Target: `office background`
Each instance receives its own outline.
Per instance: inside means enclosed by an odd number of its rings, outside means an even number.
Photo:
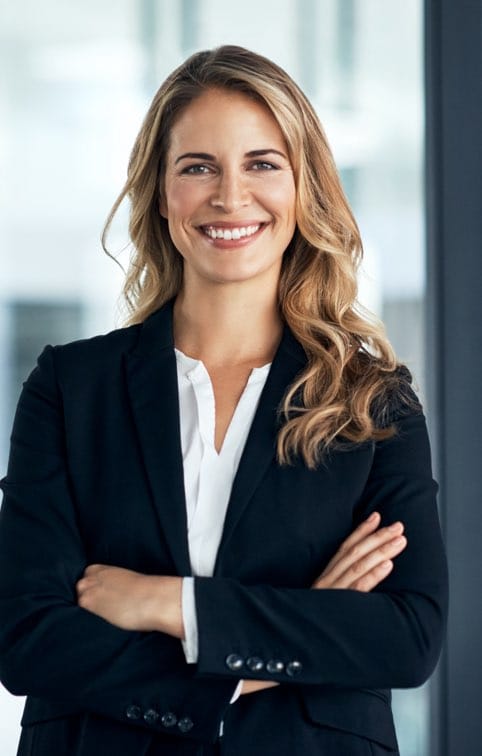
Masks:
[[[450,253],[462,231],[448,222],[455,215],[461,224],[451,170],[460,171],[460,162],[441,159],[454,153],[450,130],[440,128],[443,119],[452,117],[453,141],[470,97],[463,98],[468,84],[451,74],[480,39],[482,14],[479,0],[459,2],[459,17],[448,0],[251,0],[88,0],[78,3],[55,0],[11,2],[0,0],[0,351],[0,471],[5,470],[9,431],[20,388],[43,346],[112,330],[123,323],[118,300],[123,278],[121,269],[102,252],[99,239],[103,222],[124,180],[129,152],[150,100],[163,78],[191,52],[225,43],[241,44],[273,58],[297,80],[314,103],[327,132],[350,201],[362,231],[366,258],[360,281],[362,302],[382,316],[400,357],[410,366],[433,428],[436,463],[440,468],[444,525],[449,526],[449,494],[457,492],[463,446],[457,445],[458,468],[450,469],[452,431],[464,435],[463,417],[452,411],[452,391],[461,391],[459,373],[445,364],[461,315],[474,326],[478,299],[465,298],[474,280],[475,267],[465,267],[463,281]],[[463,599],[453,628],[455,655],[444,657],[434,681],[416,690],[394,692],[394,706],[402,756],[453,756],[473,751],[455,749],[460,719],[450,717],[448,703],[462,684],[460,666],[450,667],[449,659],[466,664]],[[0,690],[0,753],[13,756],[18,735],[22,701]],[[127,210],[114,225],[109,245],[121,264],[128,263]],[[478,488],[475,481],[466,496],[463,522],[472,522]],[[473,364],[474,355],[459,349],[458,357],[475,378],[481,363]],[[453,576],[467,594],[475,563]],[[480,245],[480,230],[475,226],[467,239],[467,256]],[[456,554],[464,553],[466,545],[458,520],[453,545]],[[466,234],[477,214],[469,201],[462,232]],[[463,138],[477,140],[477,109]],[[466,738],[471,736],[470,708],[464,708]],[[475,156],[470,164],[474,192],[478,189]],[[446,318],[448,297],[452,305],[451,321]],[[448,106],[451,92],[457,101],[455,110]],[[472,253],[470,265],[481,265]]]

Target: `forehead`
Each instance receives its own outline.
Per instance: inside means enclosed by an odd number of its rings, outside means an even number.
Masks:
[[[242,148],[248,144],[250,149],[274,147],[285,147],[284,138],[275,118],[265,105],[240,92],[214,89],[205,92],[189,104],[174,123],[170,133],[170,152],[187,147],[191,150],[205,150],[214,151],[214,147],[220,147],[225,144],[235,144]],[[264,144],[251,144],[260,141]]]

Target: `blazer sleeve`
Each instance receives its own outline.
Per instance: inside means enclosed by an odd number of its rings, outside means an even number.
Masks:
[[[179,641],[161,633],[141,633],[124,631],[77,606],[75,585],[86,566],[81,530],[69,481],[62,409],[54,368],[54,349],[48,345],[40,357],[37,366],[24,385],[15,415],[7,475],[1,482],[4,498],[0,514],[0,671],[2,683],[14,694],[72,703],[83,709],[135,725],[163,731],[163,713],[174,714],[183,727],[173,726],[173,717],[166,719],[170,734],[212,740],[217,737],[220,723],[237,683],[230,680],[199,680],[186,662]]]
[[[196,607],[199,630],[198,675],[271,679],[284,683],[375,688],[410,687],[422,684],[434,669],[440,652],[447,614],[447,569],[436,505],[436,484],[432,478],[430,452],[424,416],[413,401],[412,410],[395,413],[396,436],[376,444],[370,473],[357,508],[357,517],[361,519],[376,510],[382,514],[382,525],[400,520],[404,523],[408,544],[403,553],[396,558],[393,572],[370,593],[339,589],[281,588],[268,585],[244,585],[232,579],[195,578]],[[302,507],[304,502],[298,500],[293,506]]]

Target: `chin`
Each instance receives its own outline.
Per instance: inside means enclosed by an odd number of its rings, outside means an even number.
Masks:
[[[239,272],[234,272],[230,275],[225,273],[211,276],[210,279],[213,283],[240,283],[253,281],[259,278],[259,280],[265,282],[265,277],[262,272],[243,273]]]
[[[257,278],[266,282],[270,279],[274,278],[278,280],[281,268],[281,260],[277,260],[269,265],[261,268],[253,266],[246,265],[242,267],[235,264],[231,266],[224,266],[222,270],[211,270],[209,274],[210,279],[220,283],[226,282],[239,283],[246,281],[250,281]]]

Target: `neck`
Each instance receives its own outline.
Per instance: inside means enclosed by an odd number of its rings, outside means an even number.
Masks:
[[[245,365],[252,367],[259,367],[272,361],[282,336],[283,324],[277,304],[277,291],[273,291],[268,298],[266,292],[254,294],[246,291],[246,287],[226,287],[220,286],[201,293],[194,290],[187,291],[183,286],[174,303],[173,318],[174,342],[176,347],[189,356],[201,360],[207,365],[222,367]]]

